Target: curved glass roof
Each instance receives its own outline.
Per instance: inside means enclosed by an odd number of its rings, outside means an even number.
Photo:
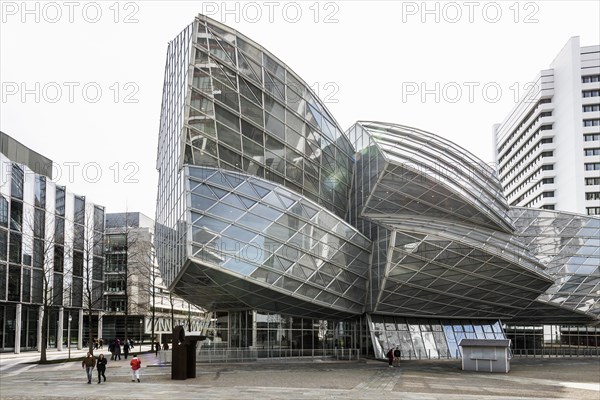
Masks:
[[[371,215],[375,214],[392,215],[416,214],[439,219],[464,221],[468,223],[475,223],[491,229],[499,229],[511,233],[513,228],[507,215],[508,207],[499,182],[494,172],[490,167],[462,148],[442,138],[426,132],[400,125],[375,122],[357,122],[359,129],[347,131],[367,135],[369,139],[360,141],[355,137],[350,139],[356,144],[359,157],[375,157],[369,148],[374,147],[379,151],[387,163],[370,189],[370,196],[364,204],[362,213]]]

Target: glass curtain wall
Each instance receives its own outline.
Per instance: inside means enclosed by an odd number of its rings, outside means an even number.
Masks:
[[[374,352],[377,358],[384,358],[389,349],[398,346],[402,354],[402,358],[412,359],[449,358],[461,358],[460,349],[458,345],[462,339],[502,339],[506,338],[499,321],[456,320],[422,319],[387,316],[380,316],[372,315],[369,322]]]

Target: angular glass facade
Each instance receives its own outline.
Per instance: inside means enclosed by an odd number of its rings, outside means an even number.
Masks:
[[[212,312],[229,314],[227,327],[219,335],[230,346],[258,346],[258,313],[276,322],[283,333],[296,321],[308,321],[307,335],[313,338],[323,320],[343,328],[333,330],[333,341],[383,358],[387,346],[402,346],[404,357],[456,357],[461,338],[505,338],[500,322],[552,308],[564,323],[597,322],[598,295],[594,293],[594,268],[581,268],[582,289],[575,291],[561,280],[563,289],[573,295],[572,301],[547,300],[563,271],[558,247],[552,255],[533,242],[540,238],[527,232],[532,224],[518,210],[509,208],[494,170],[462,148],[438,136],[409,127],[376,122],[358,122],[344,134],[322,102],[291,69],[258,44],[230,28],[201,15],[169,44],[158,147],[159,191],[157,201],[156,247],[159,265],[168,286],[185,299]],[[267,342],[306,355],[309,339],[280,337],[266,333]],[[590,232],[584,229],[573,233],[584,240],[585,266],[599,264],[599,243],[584,239]],[[585,218],[582,225],[596,227],[598,219]],[[565,243],[557,230],[551,240]],[[559,212],[552,225],[563,218]],[[352,332],[348,340],[341,332]]]

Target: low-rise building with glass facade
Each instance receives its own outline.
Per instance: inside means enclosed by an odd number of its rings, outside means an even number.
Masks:
[[[360,121],[344,132],[321,101],[298,75],[263,47],[233,29],[201,15],[168,45],[157,159],[159,175],[155,239],[159,266],[169,288],[186,300],[217,314],[211,333],[229,346],[258,349],[258,356],[305,355],[324,354],[325,350],[349,349],[382,358],[389,347],[401,346],[403,357],[459,357],[458,344],[462,338],[506,338],[503,322],[515,322],[597,325],[599,319],[598,270],[600,247],[592,235],[598,236],[599,218],[580,216],[569,226],[582,255],[569,263],[588,266],[576,271],[573,283],[588,275],[580,289],[565,284],[565,255],[573,246],[546,247],[547,241],[560,244],[566,216],[558,212],[546,220],[509,208],[495,171],[467,151],[437,135],[397,124]],[[545,223],[555,226],[546,242],[530,233]],[[561,316],[557,319],[527,319],[540,313]],[[555,290],[571,293],[570,301],[554,295]],[[576,231],[577,222],[585,227]]]

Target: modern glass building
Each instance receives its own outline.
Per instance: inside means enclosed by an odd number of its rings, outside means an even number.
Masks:
[[[509,209],[495,171],[467,151],[439,136],[401,125],[376,122],[358,122],[344,133],[328,110],[300,77],[267,50],[233,29],[200,15],[168,45],[157,160],[159,175],[155,239],[159,265],[167,286],[186,300],[217,314],[215,329],[210,333],[231,347],[250,347],[264,350],[264,355],[307,355],[319,350],[349,348],[382,358],[389,347],[400,346],[404,357],[458,357],[461,338],[506,338],[502,323],[513,320],[530,323],[591,324],[599,322],[598,270],[600,249],[592,234],[598,236],[599,218],[579,216],[575,219],[586,228],[570,230],[583,255],[571,261],[573,265],[586,265],[576,279],[590,276],[579,290],[562,283],[569,273],[561,266],[572,246],[550,248],[535,232],[536,226],[554,225],[547,241],[560,244],[565,217],[557,212],[550,220],[521,214],[522,209]],[[572,292],[573,300],[551,295],[554,289]],[[545,312],[549,319],[527,319]]]
[[[3,133],[0,133],[1,148],[0,165],[2,180],[0,187],[0,351],[40,350],[41,346],[43,313],[47,312],[48,322],[46,335],[49,347],[61,349],[68,344],[69,316],[72,321],[70,325],[71,345],[81,348],[89,330],[87,312],[91,309],[93,313],[93,329],[97,328],[99,313],[102,307],[104,207],[92,203],[83,196],[74,195],[51,180],[52,161],[29,149]]]

